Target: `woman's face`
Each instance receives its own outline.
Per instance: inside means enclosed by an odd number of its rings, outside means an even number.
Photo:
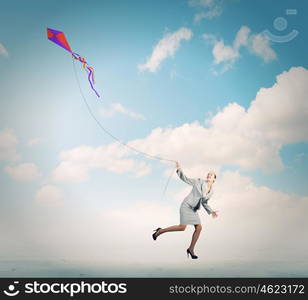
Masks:
[[[216,181],[215,180],[215,174],[210,172],[210,173],[207,174],[207,181],[212,182]]]

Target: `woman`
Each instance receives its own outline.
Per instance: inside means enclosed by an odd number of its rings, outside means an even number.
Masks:
[[[199,216],[197,211],[200,207],[201,204],[209,215],[210,213],[214,219],[217,215],[217,211],[213,211],[207,203],[213,193],[213,189],[212,186],[216,178],[216,174],[213,172],[209,172],[206,179],[197,178],[197,179],[188,178],[184,175],[180,166],[178,162],[176,162],[177,173],[181,180],[192,186],[192,190],[185,198],[182,203],[180,207],[180,225],[175,225],[165,228],[157,228],[152,236],[155,241],[158,236],[164,233],[174,231],[184,231],[187,225],[194,225],[195,229],[194,234],[193,232],[191,243],[189,247],[186,251],[189,258],[189,254],[193,260],[198,258],[194,252],[194,248],[201,232],[202,228]]]

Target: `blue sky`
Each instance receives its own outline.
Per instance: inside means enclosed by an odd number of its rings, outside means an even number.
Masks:
[[[161,194],[171,166],[132,154],[122,153],[121,147],[105,150],[114,143],[97,125],[87,111],[77,85],[70,55],[61,48],[46,39],[46,27],[63,31],[73,50],[86,58],[95,71],[96,88],[102,97],[98,99],[90,88],[84,71],[77,61],[76,68],[82,89],[94,113],[105,127],[121,140],[132,143],[144,151],[178,160],[190,176],[201,176],[209,168],[215,169],[222,179],[221,184],[234,184],[229,174],[248,179],[255,188],[266,189],[293,198],[307,199],[308,162],[307,107],[303,98],[308,65],[307,50],[307,3],[303,1],[218,1],[214,0],[142,1],[2,1],[0,14],[2,25],[0,30],[1,98],[0,121],[0,174],[3,222],[15,232],[18,223],[25,225],[27,234],[35,227],[54,226],[53,212],[66,226],[69,218],[77,223],[81,218],[86,224],[98,210],[126,208],[141,200],[167,205]],[[166,196],[176,213],[180,202],[172,198],[184,187],[174,175]],[[280,43],[267,39],[262,32],[267,29],[276,35],[285,36],[295,29],[299,33],[294,39]],[[237,127],[234,118],[239,118],[239,124],[250,124],[255,139],[249,137],[249,132]],[[279,17],[283,18],[287,29],[279,30],[272,23]],[[38,253],[45,253],[41,241],[32,235],[31,239],[39,244]],[[286,14],[287,9],[296,10],[296,14]],[[32,249],[25,237],[25,248]],[[255,99],[254,110],[248,111]],[[43,205],[52,206],[53,213]],[[263,96],[262,88],[268,89]],[[14,256],[19,253],[15,246]],[[10,220],[17,221],[13,227]]]

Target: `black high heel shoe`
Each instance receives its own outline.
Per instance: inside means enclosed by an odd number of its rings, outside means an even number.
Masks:
[[[156,240],[158,238],[154,235],[162,228],[156,228],[158,229],[154,230],[155,231],[152,235],[153,240]]]
[[[187,257],[189,257],[189,255],[190,255],[192,259],[196,259],[199,257],[197,256],[192,254],[190,250],[189,251],[189,247],[186,251],[187,253]]]

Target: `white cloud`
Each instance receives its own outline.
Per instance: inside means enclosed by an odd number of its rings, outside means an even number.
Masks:
[[[251,53],[262,58],[264,62],[268,62],[272,60],[278,58],[275,52],[270,46],[270,41],[262,34],[254,34],[250,35],[251,29],[246,26],[242,26],[237,33],[232,45],[225,45],[223,39],[217,39],[216,35],[208,34],[203,34],[202,37],[207,40],[210,45],[213,45],[212,53],[214,57],[214,65],[223,64],[222,70],[219,72],[214,69],[214,74],[219,74],[224,72],[232,68],[234,64],[240,57],[240,51],[242,47],[249,49]]]
[[[194,18],[194,22],[198,23],[199,22],[203,19],[211,19],[220,16],[222,12],[222,7],[220,6],[214,6],[213,8],[208,10],[209,11],[204,12],[204,11],[201,12],[196,14]]]
[[[304,153],[302,152],[297,154],[296,154],[294,158],[294,162],[299,163],[307,159],[308,159],[308,153]]]
[[[297,247],[304,247],[300,251],[302,256],[308,248],[308,242],[307,238],[299,238],[307,235],[307,221],[304,214],[308,207],[308,197],[302,197],[294,195],[290,195],[277,191],[271,189],[265,186],[257,186],[253,183],[251,178],[240,175],[238,172],[224,172],[215,184],[215,188],[216,196],[211,205],[220,211],[220,221],[215,224],[212,222],[208,224],[209,240],[215,243],[219,251],[220,246],[233,244],[232,240],[237,241],[234,252],[239,251],[243,257],[248,255],[253,258],[260,258],[270,256],[272,257],[279,256],[278,249],[282,250],[281,256],[284,257],[288,252],[292,252],[293,242],[297,241],[301,244]],[[214,242],[215,236],[221,236],[224,228],[229,227],[231,223],[230,233],[223,234],[224,238],[219,241]],[[281,240],[281,235],[286,238]],[[244,254],[248,252],[253,251],[249,254]]]
[[[263,261],[280,260],[288,262],[288,268],[284,271],[294,272],[293,261],[307,261],[308,245],[308,221],[306,215],[308,207],[308,197],[302,197],[295,195],[290,195],[262,186],[255,185],[251,178],[243,176],[236,172],[229,172],[220,173],[215,184],[215,193],[208,203],[212,208],[219,211],[219,218],[213,219],[202,208],[199,212],[203,228],[195,250],[199,257],[199,262],[208,265],[216,261],[225,262],[231,260],[237,263],[244,261],[256,260],[262,263],[263,272],[274,272],[272,265],[268,265]],[[121,267],[119,274],[131,264],[144,267],[150,269],[158,263],[164,265],[164,270],[154,270],[162,274],[171,268],[189,268],[190,273],[193,267],[186,265],[185,252],[190,242],[193,229],[191,225],[183,232],[176,232],[163,234],[154,242],[151,237],[154,228],[171,226],[179,223],[179,206],[186,194],[184,192],[177,202],[166,203],[150,200],[141,200],[133,201],[126,205],[116,204],[112,207],[105,207],[100,210],[91,211],[90,215],[84,214],[84,218],[70,219],[70,226],[62,227],[67,224],[67,217],[63,221],[53,217],[49,219],[48,230],[43,226],[35,226],[30,230],[34,240],[45,246],[42,253],[35,254],[47,255],[51,253],[61,258],[66,257],[70,259],[80,258],[84,260],[90,257],[95,261],[104,265],[108,262],[115,267],[118,263]],[[50,203],[63,198],[63,193],[56,188],[48,186],[41,189],[37,196],[39,201]],[[242,270],[241,276],[260,271]],[[210,270],[206,269],[203,274],[216,274],[217,270]],[[227,271],[229,275],[238,270],[231,270],[227,267],[220,272]],[[137,269],[130,269],[132,274]]]
[[[190,0],[188,3],[190,6],[195,8],[200,11],[194,15],[194,22],[198,23],[199,22],[203,19],[212,19],[221,15],[223,10],[223,1],[221,0]]]
[[[103,116],[107,117],[111,117],[115,115],[116,113],[120,113],[128,116],[134,119],[145,120],[145,117],[141,114],[139,114],[135,112],[124,107],[122,104],[118,103],[114,103],[112,104],[111,104],[109,109],[101,109],[100,112]]]
[[[308,113],[306,97],[308,90],[306,83],[308,79],[308,70],[302,67],[295,67],[277,76],[277,81],[271,88],[261,88],[247,110],[237,103],[230,103],[208,120],[209,128],[204,127],[197,122],[182,125],[176,128],[163,129],[159,128],[154,129],[147,137],[130,142],[129,144],[142,151],[150,154],[182,161],[184,165],[188,166],[195,175],[200,175],[204,168],[215,168],[219,170],[219,166],[228,165],[234,165],[246,170],[259,168],[265,171],[281,170],[283,166],[279,153],[283,145],[300,142],[308,140]]]
[[[155,47],[150,57],[144,64],[138,65],[138,69],[142,71],[147,70],[151,72],[155,72],[158,68],[162,61],[171,56],[173,56],[178,49],[182,40],[190,40],[193,34],[191,30],[184,27],[173,33],[170,33],[164,36],[158,43]]]
[[[20,155],[18,154],[16,149],[18,144],[18,140],[15,134],[13,129],[5,129],[1,131],[0,132],[0,160],[12,160],[12,161],[16,160],[20,158]]]
[[[190,6],[195,7],[204,7],[206,8],[212,5],[216,1],[214,0],[189,0],[189,2],[188,2]]]
[[[129,150],[125,148],[117,143],[114,143],[109,145],[98,147],[82,146],[74,148],[68,151],[65,151],[60,154],[60,158],[61,162],[57,168],[53,172],[52,176],[54,181],[59,181],[76,182],[86,180],[88,177],[91,169],[105,169],[111,172],[122,174],[128,172],[132,173],[137,177],[145,176],[151,171],[150,167],[144,162],[138,162],[131,158],[127,158]]]
[[[265,35],[261,34],[256,34],[251,37],[251,41],[250,50],[256,55],[260,57],[266,62],[268,62],[277,58],[277,56],[273,49],[270,46],[270,41]]]
[[[206,40],[207,40],[209,44],[214,45],[215,45],[215,44],[217,41],[217,37],[215,35],[211,34],[203,34],[202,37]]]
[[[246,134],[253,133],[255,128],[259,131],[259,135],[275,144],[286,144],[295,143],[308,140],[308,104],[305,99],[308,91],[308,87],[306,83],[308,82],[308,70],[303,67],[292,67],[289,71],[285,71],[277,76],[276,83],[270,88],[261,88],[258,92],[255,99],[251,104],[242,125],[247,127]]]
[[[7,56],[9,55],[7,50],[6,49],[3,44],[0,43],[0,55],[8,57]]]
[[[250,32],[251,31],[249,27],[245,26],[242,26],[238,32],[237,32],[233,45],[234,48],[238,50],[241,46],[247,46],[248,44],[248,40]]]
[[[225,260],[252,259],[266,260],[281,259],[291,260],[296,257],[297,261],[307,258],[308,244],[308,225],[306,215],[308,207],[308,197],[303,197],[287,194],[273,190],[265,186],[256,186],[250,177],[245,177],[236,172],[227,171],[221,174],[215,185],[215,192],[209,203],[212,208],[219,211],[219,218],[213,219],[202,208],[199,212],[203,229],[195,250],[201,259],[206,259],[207,263],[221,259]],[[153,261],[163,263],[167,268],[174,263],[183,265],[183,257],[191,239],[192,227],[188,226],[185,232],[162,234],[155,243],[151,238],[153,228],[164,227],[179,224],[179,207],[181,202],[187,194],[183,192],[177,202],[169,203],[162,203],[150,201],[139,201],[132,203],[128,206],[124,206],[105,209],[97,213],[93,220],[84,231],[92,232],[85,244],[93,257],[100,257],[100,252],[92,249],[104,249],[105,255],[104,259],[115,262],[115,254],[119,255],[118,259],[125,263],[135,261],[149,266]],[[112,230],[100,230],[112,226]],[[99,235],[101,239],[93,239]],[[126,249],[125,253],[120,249]],[[226,250],[226,245],[230,246]],[[297,247],[292,246],[296,243]]]
[[[210,169],[219,171],[221,166],[226,166],[230,165],[239,167],[244,170],[260,169],[266,172],[280,171],[284,166],[280,157],[280,151],[284,145],[299,142],[304,142],[308,140],[308,113],[306,97],[308,93],[308,70],[302,67],[295,67],[277,76],[277,81],[271,88],[261,88],[247,110],[236,102],[230,103],[207,120],[207,127],[203,126],[198,122],[187,123],[175,128],[156,128],[146,137],[130,141],[126,144],[148,154],[180,161],[187,170],[194,176],[201,176]],[[139,177],[150,173],[150,168],[145,164],[132,157],[135,153],[116,143],[96,148],[83,146],[62,153],[60,157],[61,162],[53,173],[54,181],[79,181],[87,179],[91,169],[101,168],[118,173],[130,172]]]
[[[79,165],[78,162],[62,161],[56,168],[53,172],[52,176],[54,181],[59,182],[63,181],[64,182],[76,182],[83,181],[88,179],[88,173],[89,169],[87,166]]]
[[[36,194],[35,199],[37,203],[51,207],[56,207],[62,204],[64,200],[64,195],[63,191],[59,188],[53,185],[45,185],[38,190]]]
[[[44,140],[43,138],[37,137],[35,138],[33,138],[28,141],[27,146],[30,147],[34,146],[35,145],[41,144]]]
[[[227,46],[223,44],[225,43],[221,40],[222,41],[218,41],[213,48],[214,62],[216,64],[220,64],[221,62],[230,61],[232,62],[239,57],[239,52],[231,46]]]
[[[24,164],[20,164],[14,167],[6,167],[5,169],[6,171],[13,179],[21,181],[31,181],[41,176],[40,172],[38,168],[35,164],[31,163],[22,163]]]

